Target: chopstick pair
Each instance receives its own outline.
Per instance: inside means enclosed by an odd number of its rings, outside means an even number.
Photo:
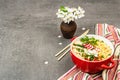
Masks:
[[[58,57],[59,55],[61,55],[57,60],[60,61],[70,51],[70,45],[71,43],[67,45],[65,48],[63,48],[61,51],[58,52],[57,54],[55,54],[56,57]],[[84,36],[84,35],[87,35],[88,32],[89,32],[89,29],[87,30],[81,35],[80,36]],[[64,53],[63,53],[64,52]],[[63,54],[62,53],[63,53]],[[61,54],[62,54],[62,55]]]
[[[57,54],[55,55],[56,57],[60,55],[62,55],[56,60],[60,61],[70,50],[70,47],[69,49],[70,45],[69,45],[67,46],[63,49]],[[62,52],[63,54],[61,54]],[[64,52],[65,53],[63,53],[63,52]]]

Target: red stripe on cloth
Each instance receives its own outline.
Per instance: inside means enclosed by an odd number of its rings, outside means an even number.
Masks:
[[[84,73],[82,71],[81,75],[81,79],[79,80],[82,80],[84,77]]]
[[[103,35],[103,33],[102,24],[98,24],[98,35],[104,36]]]
[[[87,73],[81,72],[79,72],[74,76],[73,80],[93,80],[93,78],[91,77],[92,76]]]
[[[81,75],[82,77],[81,73],[83,72],[79,71],[81,72],[76,73],[73,79],[74,80],[81,80]]]
[[[83,80],[84,76],[84,73],[83,72],[79,72],[78,74],[74,76],[73,80]]]
[[[94,78],[92,79],[97,80],[103,80],[101,75],[99,75]]]
[[[114,40],[112,34],[108,34],[110,35],[107,35],[104,37],[110,40]]]
[[[114,37],[115,43],[116,43],[120,42],[118,35],[118,34],[115,29],[113,25],[109,25],[108,28],[108,30],[112,33],[113,39]]]
[[[57,79],[60,80],[65,80],[69,79],[69,78],[74,76],[79,70],[80,72],[79,68],[78,68],[75,66],[73,67],[63,75],[59,78]]]
[[[115,65],[111,70],[110,68],[107,72],[109,73],[105,76],[109,78],[106,79],[110,80],[114,80],[114,76],[116,75],[116,71],[118,66],[118,60],[115,60]]]
[[[93,80],[103,80],[101,76],[99,77],[98,77],[95,79]]]
[[[94,79],[90,76],[89,75],[88,80],[92,80]]]
[[[117,79],[120,80],[120,72],[118,73],[117,74]]]
[[[101,79],[102,80],[102,76],[100,72],[100,74],[96,73],[98,75],[94,76],[90,75],[94,78],[92,79],[96,80]]]
[[[119,61],[118,59],[119,63],[117,71],[117,75],[115,76],[117,76],[116,79],[119,80],[120,80],[120,58]]]

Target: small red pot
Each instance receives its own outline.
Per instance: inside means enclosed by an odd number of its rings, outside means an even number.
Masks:
[[[73,61],[77,66],[78,67],[82,70],[80,71],[91,73],[96,73],[101,71],[105,69],[110,69],[114,67],[115,63],[113,59],[114,48],[112,43],[107,39],[103,37],[96,35],[91,34],[86,36],[95,37],[97,39],[102,40],[107,44],[109,45],[112,50],[112,52],[111,57],[110,55],[107,59],[99,61],[90,61],[79,58],[76,56],[75,55],[72,50],[72,46],[74,42],[74,41],[79,40],[80,40],[81,36],[79,37],[78,37],[72,41],[71,46],[71,52],[70,50],[71,57]]]

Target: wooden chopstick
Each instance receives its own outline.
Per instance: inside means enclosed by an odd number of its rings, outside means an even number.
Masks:
[[[56,57],[61,54],[63,51],[65,51],[57,60],[60,61],[68,52],[71,49],[69,48],[71,43],[67,45],[65,48],[63,48],[62,50],[57,53],[57,54],[55,54]],[[86,35],[89,32],[89,29],[84,32],[83,34],[80,35],[80,36],[83,36]],[[67,49],[68,47],[69,49]],[[66,49],[67,49],[67,50]],[[65,51],[66,50],[66,51]]]
[[[70,44],[68,45],[60,51],[55,55],[57,57],[59,55],[70,46]]]
[[[57,60],[59,61],[69,52],[70,48],[68,48]]]

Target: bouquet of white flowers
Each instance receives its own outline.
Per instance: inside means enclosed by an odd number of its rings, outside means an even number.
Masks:
[[[58,8],[58,12],[56,14],[58,18],[62,19],[65,23],[69,23],[70,21],[74,21],[76,19],[84,17],[85,15],[84,16],[85,11],[83,10],[84,9],[79,6],[78,8],[72,8],[61,6],[59,10]]]

